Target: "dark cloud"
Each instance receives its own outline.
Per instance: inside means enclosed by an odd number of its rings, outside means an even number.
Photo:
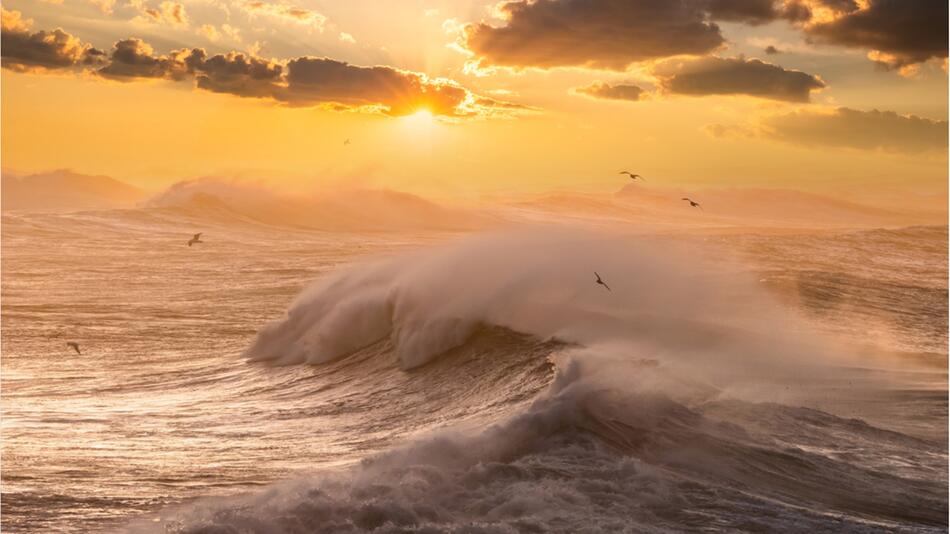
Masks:
[[[703,55],[719,49],[725,41],[716,22],[734,22],[755,25],[781,20],[789,21],[814,41],[869,50],[871,59],[889,68],[899,68],[936,58],[947,58],[948,3],[944,0],[732,0],[514,0],[499,6],[505,23],[495,26],[482,22],[466,25],[461,42],[474,56],[479,67],[496,66],[549,68],[569,66],[622,70],[632,63],[686,54]]]
[[[10,11],[0,8],[0,23],[2,27],[0,34],[0,56],[3,68],[16,71],[49,70],[96,64],[103,59],[103,53],[61,29],[33,32],[29,30],[31,21],[23,20],[19,11]]]
[[[115,42],[107,65],[97,71],[101,76],[122,81],[130,81],[141,78],[166,78],[174,80],[182,80],[190,75],[191,71],[186,61],[189,51],[180,51],[167,56],[157,56],[149,45],[140,39],[130,38]]]
[[[782,5],[774,0],[707,0],[700,3],[710,18],[718,21],[740,22],[753,25],[765,24],[788,15]]]
[[[946,58],[948,54],[948,2],[944,0],[868,0],[866,7],[861,8],[854,1],[824,2],[835,11],[833,20],[811,22],[804,27],[806,34],[816,41],[845,46],[872,50],[871,58],[887,68],[899,68],[925,61],[932,58]]]
[[[717,49],[725,43],[719,27],[708,20],[703,2],[682,0],[519,0],[502,4],[500,8],[507,19],[505,25],[496,27],[483,23],[469,24],[464,29],[464,46],[474,53],[481,66],[541,67],[582,66],[620,70],[634,62],[684,54],[705,54]]]
[[[734,127],[715,125],[706,128],[708,132],[718,137],[736,135],[744,137],[760,137],[805,146],[838,147],[867,150],[880,150],[889,152],[918,153],[929,151],[946,151],[948,144],[948,121],[933,120],[912,115],[901,115],[891,111],[861,111],[842,107],[834,110],[804,110],[766,118],[756,125],[749,125]]]
[[[236,52],[215,55],[207,58],[204,50],[196,49],[190,52],[186,61],[190,69],[195,75],[197,87],[210,91],[248,97],[273,97],[280,88],[283,67],[277,63],[254,56]]]
[[[627,84],[622,84],[612,85],[600,82],[596,82],[589,86],[574,89],[575,92],[596,98],[617,100],[638,101],[643,94],[643,90],[638,86]]]
[[[671,61],[661,64],[653,72],[659,78],[661,90],[668,93],[699,96],[706,95],[746,95],[777,100],[796,102],[809,102],[811,92],[826,87],[818,77],[799,71],[787,70],[779,66],[755,59],[707,57],[695,60]]]
[[[292,105],[311,105],[331,102],[355,107],[380,106],[383,112],[393,115],[406,115],[424,108],[437,115],[456,115],[469,96],[468,91],[455,83],[445,80],[430,80],[425,75],[401,70],[386,66],[362,67],[326,58],[301,57],[287,63],[287,89],[278,97]]]

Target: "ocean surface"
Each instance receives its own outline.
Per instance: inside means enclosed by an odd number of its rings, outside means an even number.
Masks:
[[[648,233],[531,223],[481,232],[324,232],[275,226],[237,218],[209,218],[183,208],[147,208],[64,214],[3,214],[2,227],[2,532],[302,533],[307,532],[946,532],[948,515],[947,384],[947,227],[785,232]],[[205,242],[188,248],[186,241],[200,230]],[[611,289],[593,283],[596,270]],[[65,346],[78,341],[81,356]]]

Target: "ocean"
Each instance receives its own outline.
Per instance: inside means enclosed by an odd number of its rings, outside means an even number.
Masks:
[[[947,226],[809,231],[648,232],[553,221],[502,225],[483,231],[327,232],[175,208],[155,207],[60,214],[4,213],[2,223],[2,528],[4,532],[265,533],[342,532],[946,532],[948,511],[947,388]],[[189,247],[185,242],[200,230],[204,243]],[[67,340],[80,343],[81,355],[66,347]],[[595,270],[611,289],[594,284]]]

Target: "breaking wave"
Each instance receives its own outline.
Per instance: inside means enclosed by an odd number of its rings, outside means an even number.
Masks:
[[[252,361],[283,365],[318,364],[324,381],[351,386],[337,408],[352,411],[354,431],[375,432],[384,420],[414,431],[414,437],[396,448],[338,468],[305,475],[244,496],[202,500],[162,512],[156,521],[132,525],[131,531],[207,533],[400,532],[674,532],[705,529],[755,531],[944,531],[947,513],[946,444],[804,406],[809,396],[823,395],[867,372],[835,345],[809,332],[793,313],[775,303],[747,273],[724,257],[697,245],[545,228],[468,238],[456,243],[350,267],[317,282],[298,297],[284,318],[262,329],[245,354]],[[595,270],[611,288],[595,285]],[[874,395],[872,384],[853,386]]]

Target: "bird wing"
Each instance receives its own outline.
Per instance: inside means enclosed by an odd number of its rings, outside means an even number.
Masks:
[[[602,282],[600,275],[595,271],[594,273],[598,282]]]
[[[201,238],[202,233],[198,233],[194,235],[194,239],[197,240]]]
[[[602,283],[607,290],[610,291],[611,291],[610,286],[603,282]]]

